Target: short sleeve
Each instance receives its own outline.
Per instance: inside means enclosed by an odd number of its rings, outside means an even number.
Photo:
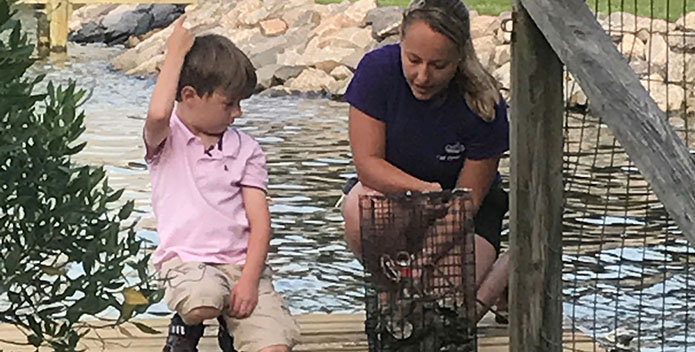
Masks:
[[[145,138],[145,132],[143,128],[143,142],[145,146],[145,162],[149,165],[156,165],[160,158],[163,152],[165,146],[169,138],[165,138],[159,145],[155,147],[148,144]]]
[[[346,90],[344,100],[354,107],[368,115],[379,120],[384,121],[387,109],[387,99],[384,99],[384,94],[390,90],[388,85],[391,80],[388,77],[390,65],[382,59],[384,53],[380,52],[383,48],[367,53],[360,61],[355,71],[352,79]]]
[[[489,122],[476,115],[474,121],[476,125],[475,132],[466,146],[467,152],[467,158],[475,160],[484,159],[501,155],[509,149],[509,124],[507,114],[507,103],[503,100],[495,106],[495,119]]]
[[[259,144],[256,144],[255,148],[247,160],[244,169],[244,173],[240,182],[240,185],[244,187],[251,187],[258,188],[264,191],[267,191],[268,178],[268,174],[266,166],[266,157]]]

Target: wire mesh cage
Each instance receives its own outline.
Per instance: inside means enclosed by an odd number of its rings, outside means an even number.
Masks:
[[[475,312],[475,287],[474,238],[472,209],[473,205],[471,195],[463,190],[456,190],[422,194],[384,195],[366,195],[360,197],[361,230],[366,291],[366,328],[371,352],[402,351],[476,351]]]

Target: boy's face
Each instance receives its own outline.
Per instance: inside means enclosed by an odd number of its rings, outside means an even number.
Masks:
[[[240,104],[241,99],[228,97],[218,91],[200,97],[192,87],[184,87],[182,93],[182,101],[187,107],[193,118],[188,121],[196,131],[211,135],[217,135],[222,134],[235,119],[242,115]]]

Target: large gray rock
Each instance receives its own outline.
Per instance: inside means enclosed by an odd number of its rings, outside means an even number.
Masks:
[[[105,42],[110,45],[125,43],[129,36],[143,34],[149,31],[154,20],[152,13],[142,12],[128,12],[123,14],[119,21],[116,25],[105,27],[104,33],[105,37]]]
[[[283,65],[275,71],[274,76],[279,82],[281,84],[283,84],[289,80],[298,76],[302,73],[306,67],[298,65],[291,66],[287,65]]]
[[[269,88],[275,85],[282,84],[275,77],[275,72],[282,66],[275,64],[271,64],[273,65],[268,65],[260,68],[256,70],[257,82],[257,89],[261,90]]]
[[[184,11],[185,7],[180,5],[166,4],[153,4],[150,12],[153,16],[152,28],[162,28],[167,26],[177,19]]]
[[[84,24],[80,29],[71,33],[70,34],[68,40],[79,43],[84,43],[103,42],[105,38],[104,32],[104,28],[96,22],[89,22]]]

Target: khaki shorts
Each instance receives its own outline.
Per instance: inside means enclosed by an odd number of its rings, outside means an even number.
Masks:
[[[164,298],[170,308],[184,315],[197,307],[213,307],[227,313],[229,309],[229,302],[231,289],[241,276],[242,266],[230,264],[208,264],[197,262],[184,262],[177,257],[163,263],[159,272],[165,292]],[[266,267],[260,279],[258,304],[250,316],[243,319],[237,319],[223,313],[229,329],[234,338],[234,346],[236,350],[254,352],[266,347],[277,345],[286,345],[292,348],[299,340],[300,333],[298,326],[285,306],[282,298],[274,289],[272,285],[272,271]]]

